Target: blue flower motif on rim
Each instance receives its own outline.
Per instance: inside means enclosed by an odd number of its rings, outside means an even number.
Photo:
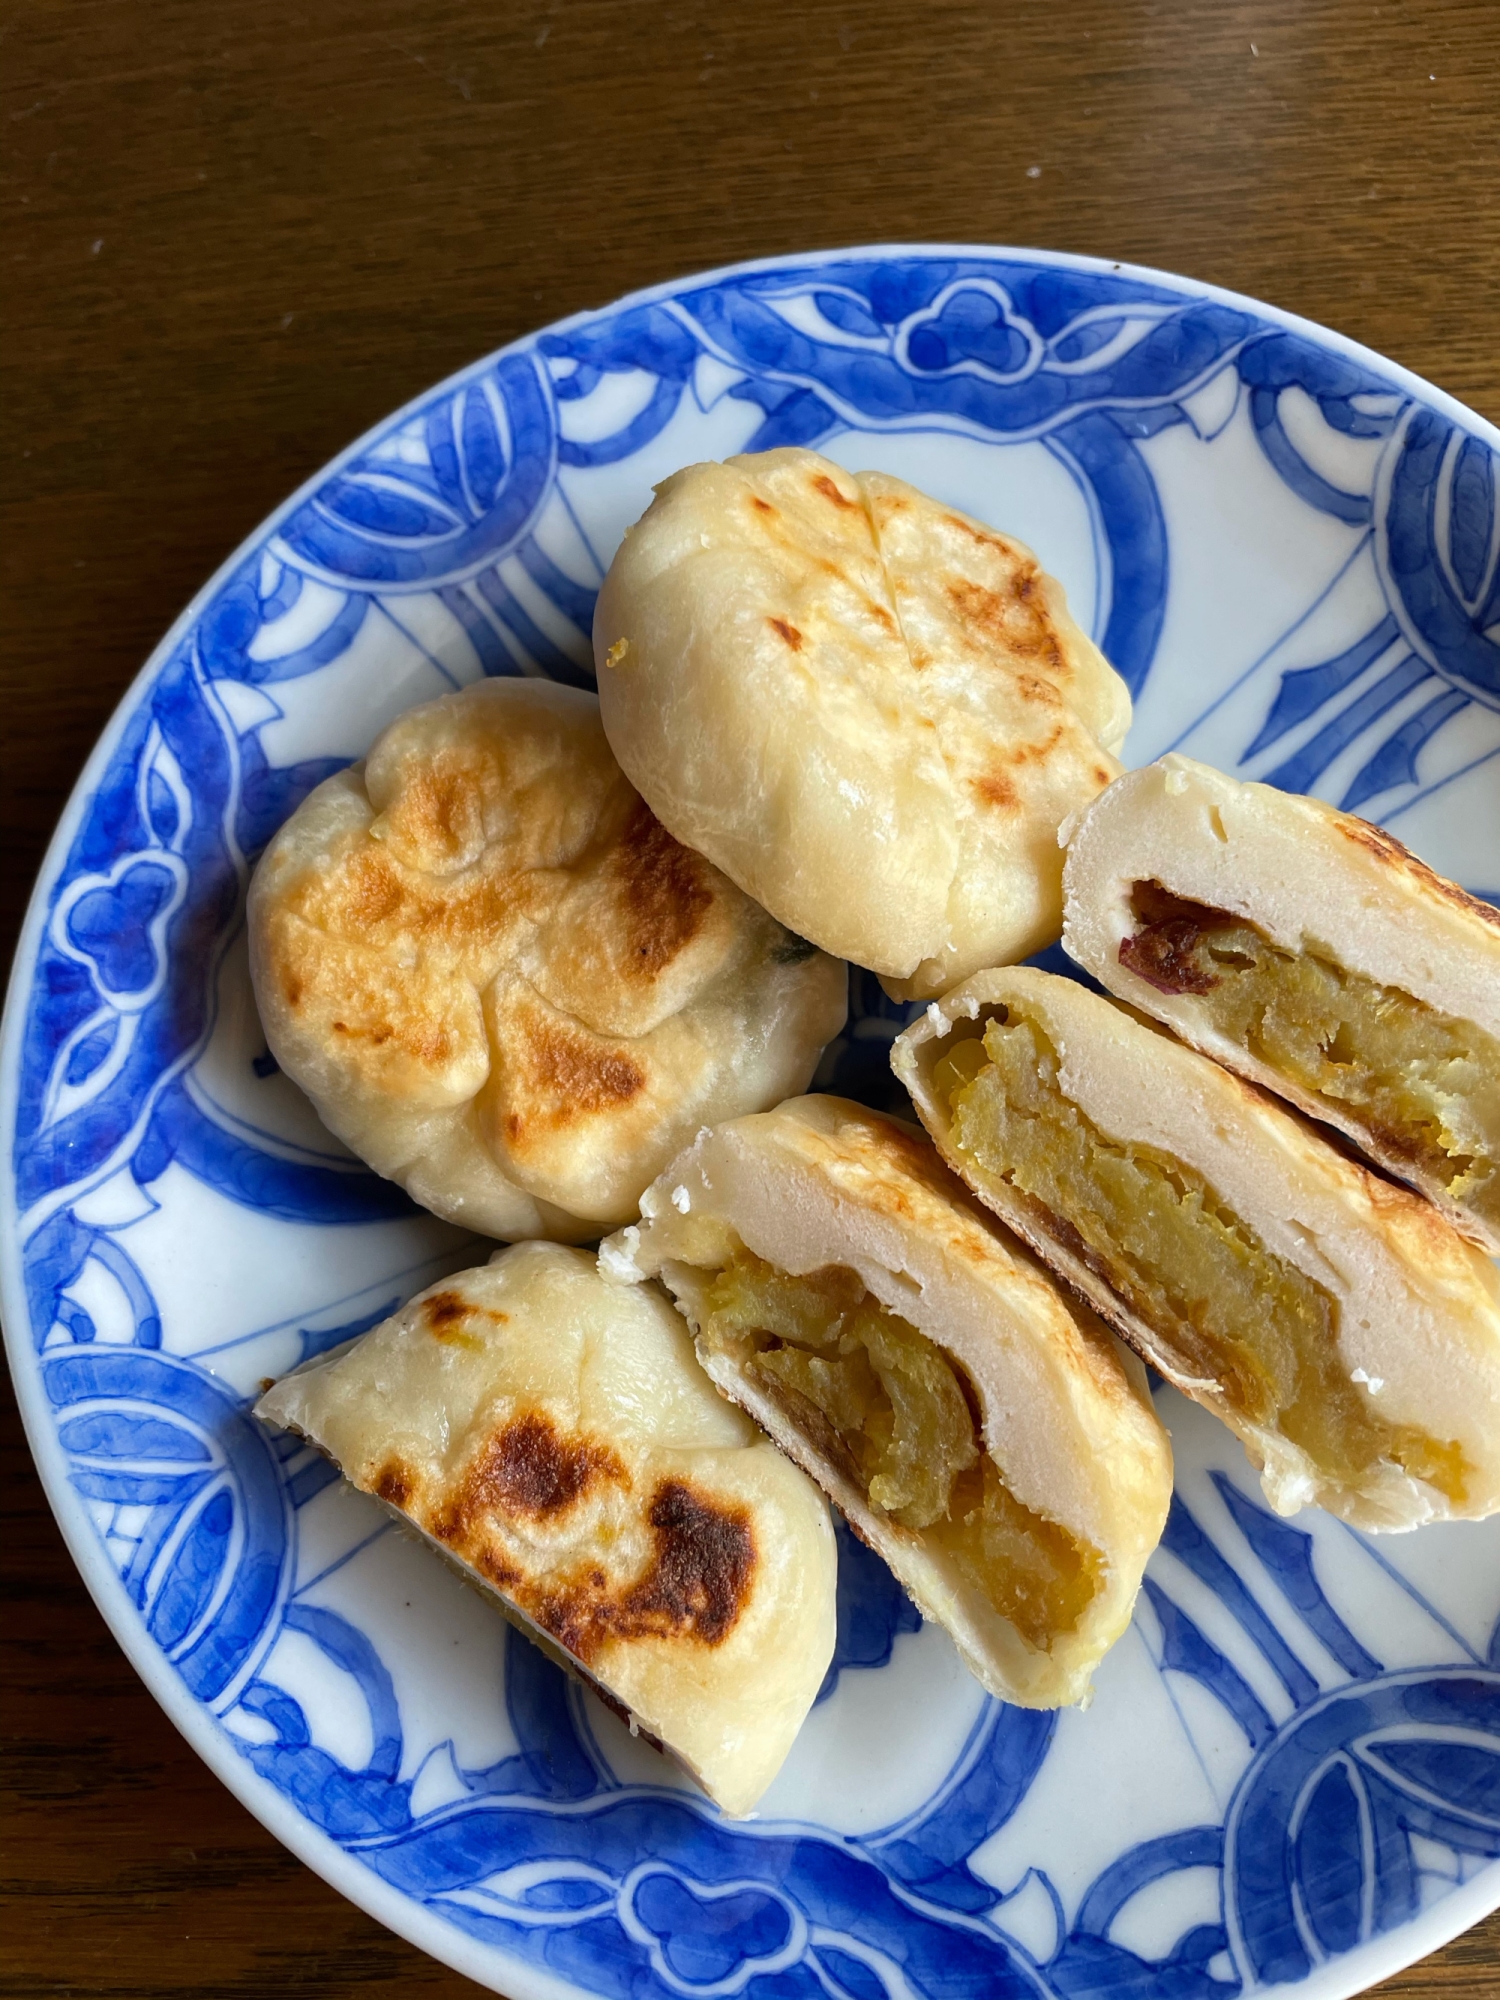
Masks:
[[[128,858],[107,876],[81,876],[57,906],[53,929],[59,948],[91,969],[98,991],[120,1011],[139,1011],[153,998],[165,974],[165,935],[167,923],[188,889],[188,869],[178,856],[163,848]]]
[[[799,1912],[776,1893],[757,1884],[709,1886],[649,1864],[625,1885],[619,1902],[623,1927],[645,1945],[655,1969],[665,1982],[686,1993],[718,1988],[733,1974],[735,1986],[794,1964],[803,1954],[805,1925]]]
[[[923,374],[938,375],[964,367],[1000,382],[1016,382],[1039,366],[1045,347],[1031,323],[1014,315],[1010,297],[1000,284],[964,279],[942,292],[929,310],[906,322],[898,348],[911,368]]]

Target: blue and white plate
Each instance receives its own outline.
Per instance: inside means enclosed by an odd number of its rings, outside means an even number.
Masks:
[[[1106,1661],[1088,1712],[1030,1713],[988,1700],[867,1552],[842,1540],[837,1661],[791,1758],[754,1820],[732,1824],[311,1454],[248,1416],[259,1383],[381,1319],[417,1288],[488,1249],[418,1211],[339,1148],[267,1056],[247,982],[242,913],[247,868],[285,814],[405,707],[485,674],[547,674],[588,686],[593,596],[619,537],[662,476],[689,461],[793,442],[900,475],[1032,543],[1136,694],[1133,762],[1173,748],[1373,815],[1476,894],[1500,896],[1500,434],[1438,392],[1345,340],[1246,300],[1161,274],[1042,252],[902,247],[779,259],[667,286],[565,323],[487,359],[390,419],[290,501],[214,578],[148,663],[91,760],[51,849],[18,957],[3,1047],[5,1323],[34,1451],[77,1562],[126,1651],[167,1712],[234,1792],[309,1865],[398,1933],[514,1999],[752,2000],[1221,2000],[1290,1982],[1309,2000],[1337,2000],[1431,1949],[1500,1902],[1500,1520],[1372,1541],[1318,1512],[1276,1519],[1229,1433],[1168,1391],[1178,1495],[1130,1632]],[[821,1081],[888,1103],[887,1045],[901,1014],[869,983]]]

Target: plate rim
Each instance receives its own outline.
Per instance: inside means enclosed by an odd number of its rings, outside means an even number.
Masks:
[[[49,888],[63,862],[89,798],[147,688],[227,579],[333,476],[431,402],[551,334],[733,277],[826,263],[903,258],[995,258],[1131,279],[1245,310],[1372,369],[1500,452],[1500,427],[1425,378],[1337,330],[1228,287],[1157,267],[1076,252],[1003,244],[888,241],[778,253],[681,273],[537,326],[420,389],[317,468],[237,544],[187,602],[123,691],[76,777],[33,879],[8,978],[0,1039],[0,1311],[9,1368],[24,1431],[53,1519],[90,1596],[131,1667],[168,1718],[211,1772],[284,1847],[369,1917],[488,1990],[509,1992],[513,2000],[583,2000],[587,1990],[470,1936],[385,1882],[302,1815],[226,1741],[227,1732],[188,1691],[146,1631],[66,1472],[34,1362],[29,1308],[18,1276],[19,1242],[12,1141],[18,1108],[21,1044]],[[1394,1930],[1369,1940],[1292,1983],[1244,1989],[1248,1995],[1282,1993],[1306,2000],[1348,2000],[1427,1957],[1500,1907],[1500,1859]],[[505,1968],[505,1989],[495,1986],[497,1960]]]

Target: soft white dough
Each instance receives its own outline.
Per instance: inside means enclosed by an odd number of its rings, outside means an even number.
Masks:
[[[1019,959],[1057,938],[1062,914],[1057,826],[1114,778],[1131,711],[1126,686],[1068,614],[1062,591],[1022,545],[883,473],[850,474],[812,451],[787,449],[688,467],[665,481],[615,557],[597,604],[594,639],[604,726],[621,765],[664,824],[799,934],[878,973],[897,998],[929,997],[982,966]]]
[[[656,1286],[624,1289],[601,1278],[590,1254],[529,1243],[498,1252],[489,1264],[442,1280],[366,1336],[289,1374],[260,1398],[255,1414],[318,1445],[354,1486],[384,1501],[563,1662],[581,1672],[682,1763],[728,1813],[748,1812],[777,1772],[821,1686],[836,1639],[836,1550],[826,1506],[816,1487],[719,1396],[697,1363],[687,1326]]]
[[[317,787],[273,838],[251,882],[248,917],[252,980],[271,1052],[336,1134],[373,1167],[444,1218],[500,1238],[585,1239],[633,1214],[642,1189],[702,1122],[766,1105],[803,1086],[847,1010],[847,970],[788,931],[658,823],[614,763],[593,696],[544,681],[497,678],[408,711],[385,731],[366,760]]]

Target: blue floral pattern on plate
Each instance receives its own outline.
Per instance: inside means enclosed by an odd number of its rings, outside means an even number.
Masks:
[[[1500,1540],[1494,1524],[1373,1543],[1321,1515],[1276,1519],[1227,1433],[1164,1390],[1178,1461],[1177,1499],[1131,1632],[1105,1665],[1089,1712],[1027,1713],[983,1698],[877,1562],[841,1530],[837,1656],[801,1741],[756,1820],[731,1824],[340,1484],[320,1458],[248,1417],[258,1382],[375,1323],[424,1282],[483,1253],[342,1152],[265,1053],[244,972],[243,888],[255,855],[287,812],[403,707],[484,674],[543,674],[589,686],[591,607],[611,551],[658,478],[690,459],[799,443],[902,473],[1034,543],[1137,696],[1134,762],[1170,747],[1376,815],[1480,895],[1500,890],[1500,440],[1477,418],[1342,340],[1185,281],[1055,255],[919,249],[822,255],[722,272],[582,317],[485,361],[390,421],[281,512],[206,590],[134,688],[73,802],[38,891],[7,1018],[10,1334],[23,1401],[56,1507],[121,1638],[178,1718],[213,1717],[212,1759],[303,1853],[383,1917],[507,1992],[624,1996],[1222,2000],[1288,1981],[1325,2000],[1401,1963],[1500,1896]],[[850,1027],[825,1057],[820,1083],[892,1105],[887,1046],[907,1013],[855,974]]]

